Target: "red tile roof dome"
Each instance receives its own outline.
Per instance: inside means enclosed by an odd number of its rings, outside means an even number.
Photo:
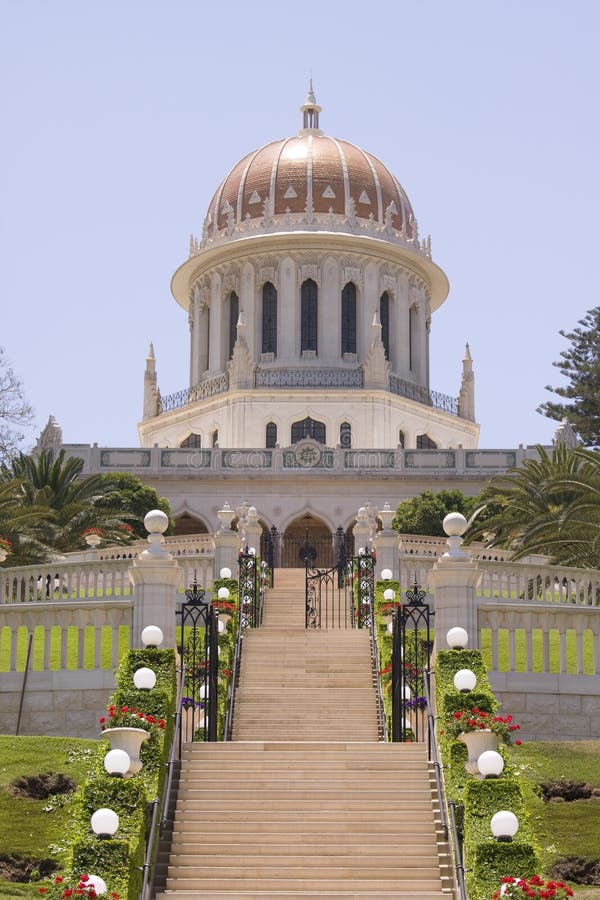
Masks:
[[[203,244],[221,236],[230,238],[261,226],[270,231],[320,228],[355,232],[365,231],[379,237],[418,244],[416,221],[410,202],[400,183],[377,157],[347,141],[326,136],[319,127],[319,111],[311,87],[306,104],[301,109],[304,115],[304,125],[298,135],[271,142],[248,154],[234,166],[217,189],[209,205],[204,225]]]

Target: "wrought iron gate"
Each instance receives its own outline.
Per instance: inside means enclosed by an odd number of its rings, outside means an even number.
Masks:
[[[392,718],[391,739],[395,742],[402,742],[412,737],[417,741],[424,741],[427,735],[427,707],[424,684],[429,675],[429,665],[433,642],[431,632],[431,618],[434,614],[426,602],[426,593],[417,582],[406,593],[407,603],[398,607],[393,616],[392,647]]]
[[[217,741],[218,645],[218,616],[211,603],[205,600],[205,591],[194,581],[185,593],[186,599],[176,614],[179,621],[178,649],[183,663],[184,687],[182,705],[182,740],[187,741]]]
[[[313,534],[307,529],[303,536],[297,534],[279,533],[275,525],[261,536],[261,557],[266,560],[271,573],[275,568],[303,568],[308,564],[323,569],[337,566],[341,558],[350,558],[353,553],[353,536],[346,534],[340,525],[333,534]]]
[[[324,570],[313,567],[307,559],[305,581],[305,625],[306,629],[331,628],[370,628],[373,622],[374,584],[374,556],[370,553],[348,559],[342,551],[336,565]]]

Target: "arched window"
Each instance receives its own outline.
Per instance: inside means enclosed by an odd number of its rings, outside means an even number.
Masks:
[[[411,371],[416,372],[418,361],[418,308],[412,305],[409,311],[409,367]]]
[[[218,429],[215,429],[212,434],[212,447],[218,447],[219,438],[219,434]]]
[[[340,426],[340,445],[342,448],[349,449],[351,448],[352,438],[352,432],[350,423],[344,421]]]
[[[277,443],[277,425],[273,422],[269,422],[266,426],[266,443],[265,441],[266,448],[275,448]]]
[[[356,353],[356,287],[353,282],[348,282],[342,290],[341,299],[341,353]]]
[[[325,424],[308,417],[303,420],[292,424],[291,433],[291,443],[293,444],[305,438],[311,438],[324,445],[326,441],[326,428]]]
[[[316,283],[312,279],[308,279],[301,285],[301,352],[307,350],[317,352],[318,322],[318,288]]]
[[[262,353],[277,353],[277,292],[274,286],[271,282],[266,282],[263,287],[262,294]]]
[[[181,442],[180,447],[185,448],[191,448],[198,449],[202,447],[201,440],[201,435],[196,433],[192,433]]]
[[[381,337],[384,348],[386,361],[390,359],[389,330],[389,310],[390,300],[388,292],[386,291],[380,296],[379,310],[379,314],[381,326]]]
[[[398,446],[403,449],[405,448],[405,434],[403,430],[399,430],[398,435]]]
[[[233,290],[229,296],[229,349],[228,358],[231,359],[233,352],[237,336],[237,325],[239,317],[239,299],[237,294]]]
[[[416,442],[416,449],[437,449],[437,444],[426,434],[417,435]]]

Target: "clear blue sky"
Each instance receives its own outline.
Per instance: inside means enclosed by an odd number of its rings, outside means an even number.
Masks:
[[[155,341],[160,388],[165,394],[188,385],[187,317],[170,296],[170,275],[187,256],[190,231],[200,235],[205,209],[218,182],[242,155],[261,144],[297,132],[311,69],[325,131],[369,149],[386,163],[408,191],[423,234],[431,233],[434,259],[448,274],[452,292],[432,323],[431,386],[456,395],[465,340],[470,342],[476,373],[476,409],[484,448],[550,441],[556,425],[535,413],[548,383],[561,384],[561,374],[551,364],[568,344],[560,336],[597,303],[598,213],[600,202],[598,98],[600,4],[595,0],[541,0],[390,2],[201,2],[197,0],[71,0],[0,0],[0,62],[2,139],[0,143],[0,340],[21,379],[41,427],[52,412],[64,428],[64,441],[135,447],[142,402],[143,369],[149,340]]]

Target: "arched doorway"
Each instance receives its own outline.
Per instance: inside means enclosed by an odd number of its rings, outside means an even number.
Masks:
[[[283,568],[303,568],[307,557],[311,565],[321,568],[330,568],[338,562],[344,531],[332,532],[329,526],[321,519],[309,513],[305,513],[291,522],[285,531],[280,537],[279,555],[279,565]],[[352,555],[351,550],[347,546],[346,555]]]
[[[179,536],[188,535],[207,534],[208,530],[204,522],[192,515],[186,512],[179,516],[175,520],[174,535]]]

